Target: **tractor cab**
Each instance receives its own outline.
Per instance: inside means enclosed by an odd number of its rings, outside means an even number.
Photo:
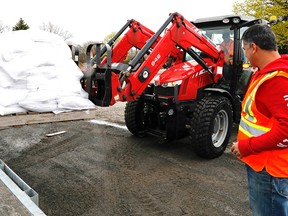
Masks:
[[[221,49],[222,49],[225,55],[225,61],[223,69],[223,79],[218,83],[220,87],[225,89],[233,95],[237,94],[241,97],[243,97],[246,91],[247,86],[250,80],[252,73],[252,68],[244,54],[241,44],[241,37],[244,32],[248,27],[257,23],[262,24],[267,24],[268,22],[264,20],[256,19],[254,17],[246,16],[230,15],[225,16],[221,16],[206,18],[202,18],[192,21],[193,24],[203,32],[201,33],[208,38]]]

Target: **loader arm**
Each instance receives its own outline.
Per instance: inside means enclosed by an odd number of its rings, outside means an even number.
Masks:
[[[126,58],[129,50],[133,47],[137,49],[141,49],[145,44],[147,40],[151,38],[154,33],[154,32],[149,29],[136,20],[129,20],[128,23],[129,28],[130,28],[115,46],[113,47],[111,59],[112,62],[123,62]],[[104,58],[101,63],[101,65],[105,64],[107,62],[107,58]],[[115,38],[110,44],[108,43],[110,46],[115,42]],[[103,56],[103,50],[101,53],[102,53]]]
[[[112,64],[122,61],[129,49],[133,46],[141,49],[138,53],[128,64],[125,70],[118,71],[112,68],[110,64],[104,65],[107,61],[106,58],[103,59],[100,66],[95,68],[92,78],[97,87],[97,91],[89,95],[90,100],[97,105],[104,106],[112,105],[118,101],[130,101],[134,100],[142,93],[159,71],[169,59],[173,59],[175,65],[176,64],[183,61],[183,53],[188,52],[203,69],[211,73],[212,81],[218,67],[222,67],[224,62],[223,52],[217,49],[215,45],[207,38],[201,34],[199,30],[190,22],[186,20],[183,16],[178,13],[172,13],[169,17],[155,34],[150,30],[142,26],[137,22],[131,22],[129,26],[131,27],[127,34],[121,40],[112,50],[110,56]],[[195,50],[196,48],[210,57],[210,66]],[[96,62],[101,62],[99,61],[100,54],[97,58]]]
[[[87,59],[91,66],[95,64],[99,64],[102,66],[107,63],[107,56],[104,55],[107,51],[107,45],[112,48],[111,58],[111,62],[123,62],[126,58],[130,49],[133,47],[137,49],[141,49],[145,44],[147,40],[151,38],[154,34],[154,32],[137,21],[133,19],[129,19],[125,24],[112,38],[108,41],[106,46],[100,47],[99,51],[96,50],[96,55],[91,59]],[[87,50],[87,56],[89,57],[90,51],[94,45],[104,45],[101,43],[97,44],[90,44]],[[121,36],[125,32],[122,38]],[[118,38],[120,40],[117,42]]]
[[[89,94],[89,99],[97,105],[102,106],[108,106],[110,102],[111,92],[111,75],[109,70],[107,73],[101,73],[105,67],[109,69],[112,63],[122,63],[126,58],[131,48],[140,49],[144,46],[147,41],[155,33],[149,29],[136,20],[132,19],[127,21],[123,27],[103,46],[103,43],[97,43],[89,44],[86,50],[87,64],[87,71],[84,75],[82,82],[82,86]],[[96,54],[90,59],[90,53],[94,46],[96,46]],[[125,35],[122,37],[120,36]]]
[[[160,70],[170,57],[177,59],[183,56],[180,54],[185,50],[204,68],[202,69],[209,71],[213,77],[216,73],[217,67],[223,67],[223,55],[222,51],[218,50],[215,45],[204,36],[200,32],[194,25],[178,13],[172,13],[170,16],[159,30],[150,39],[133,60],[129,63],[129,67],[127,71],[124,71],[117,88],[120,101],[131,101],[136,99],[145,89],[158,72]],[[151,49],[152,44],[156,44],[154,43],[165,30],[165,34],[157,43],[154,49],[150,53],[145,61],[141,65],[139,68],[135,68],[140,59]],[[214,64],[209,66],[193,49],[194,47],[209,56],[213,60]],[[112,105],[113,103],[113,97],[112,99]]]

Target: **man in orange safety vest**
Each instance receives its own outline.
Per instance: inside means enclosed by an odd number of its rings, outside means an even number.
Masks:
[[[237,141],[232,144],[231,151],[246,164],[247,169],[250,207],[254,216],[258,215],[265,216],[288,216],[288,87],[288,56],[282,56],[278,53],[275,35],[271,29],[265,25],[254,25],[247,29],[242,36],[242,43],[245,55],[252,65],[259,69],[254,73],[242,103],[242,111],[238,134]]]
[[[230,37],[230,33],[227,31],[225,31],[222,35],[222,39],[223,39],[222,43],[220,45],[221,48],[224,52],[225,62],[231,63],[233,59],[234,46],[234,42]]]

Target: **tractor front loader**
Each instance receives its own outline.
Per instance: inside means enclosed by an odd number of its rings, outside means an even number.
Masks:
[[[226,148],[232,131],[232,126],[240,112],[241,96],[237,94],[237,86],[239,86],[239,74],[243,72],[241,55],[234,59],[235,67],[228,67],[228,73],[239,73],[228,77],[223,76],[227,73],[225,65],[224,52],[213,41],[191,22],[187,20],[179,13],[172,13],[155,34],[135,20],[129,20],[125,26],[105,45],[96,43],[96,54],[92,59],[88,59],[90,72],[87,78],[87,89],[91,101],[100,106],[110,106],[119,101],[126,102],[125,115],[125,122],[128,129],[131,133],[139,137],[150,135],[157,137],[162,141],[169,141],[189,136],[192,147],[197,155],[206,158],[214,158],[222,155]],[[239,44],[240,31],[241,27],[252,25],[252,21],[242,21],[240,17],[232,17],[238,18],[239,22],[234,24],[231,22],[229,28],[234,29],[236,40]],[[125,62],[126,57],[131,49],[137,50],[136,54],[129,62]],[[119,42],[114,45],[115,40],[124,33]],[[237,44],[234,49],[242,48]],[[86,49],[89,53],[92,45]],[[240,53],[240,49],[235,51]]]

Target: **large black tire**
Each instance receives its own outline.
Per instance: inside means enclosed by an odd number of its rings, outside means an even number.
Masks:
[[[129,131],[133,134],[139,137],[143,137],[147,135],[147,130],[150,128],[154,128],[158,126],[158,118],[159,112],[157,108],[153,103],[148,101],[144,101],[144,97],[140,95],[135,101],[127,102],[125,109],[125,114],[124,116],[126,125]]]
[[[199,156],[205,158],[212,159],[221,156],[225,150],[229,141],[232,129],[233,121],[233,112],[231,102],[226,97],[220,96],[207,96],[198,102],[192,117],[191,127],[190,134],[191,142],[194,152]]]

